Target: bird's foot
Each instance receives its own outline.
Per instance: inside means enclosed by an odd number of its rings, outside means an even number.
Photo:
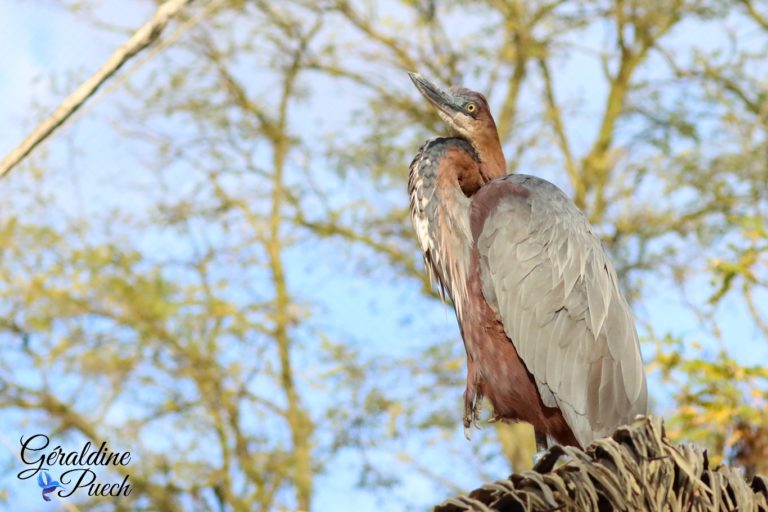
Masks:
[[[477,426],[478,412],[478,404],[480,396],[474,389],[467,388],[464,394],[465,404],[465,408],[463,420],[465,439],[470,440],[471,438],[471,428],[473,425]]]
[[[463,420],[464,430],[464,435],[467,440],[471,440],[471,434],[473,426],[477,426],[477,414],[474,408],[468,411],[466,409]]]

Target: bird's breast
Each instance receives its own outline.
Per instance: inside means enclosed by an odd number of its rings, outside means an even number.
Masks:
[[[469,200],[462,190],[458,177],[460,173],[466,174],[467,159],[477,162],[472,147],[467,141],[457,138],[439,138],[428,141],[422,146],[409,167],[409,192],[412,221],[421,247],[423,251],[427,268],[433,283],[436,279],[443,289],[447,291],[459,313],[461,308],[458,297],[465,294],[466,272],[469,262],[469,253],[471,246],[471,232],[469,228]],[[469,180],[465,179],[465,186],[470,186]]]

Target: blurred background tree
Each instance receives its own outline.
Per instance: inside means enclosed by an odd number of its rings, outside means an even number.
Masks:
[[[525,426],[490,425],[465,442],[460,423],[465,358],[454,320],[427,283],[408,218],[407,163],[424,139],[444,132],[437,116],[412,88],[405,71],[416,70],[444,84],[463,84],[486,93],[495,113],[511,171],[538,174],[563,187],[598,227],[634,307],[649,369],[654,412],[666,416],[673,438],[703,444],[715,460],[738,463],[748,472],[768,472],[768,241],[765,212],[768,205],[768,9],[747,0],[576,0],[228,1],[198,2],[184,19],[101,97],[73,125],[4,181],[0,218],[0,408],[8,468],[16,467],[16,438],[31,431],[47,431],[66,447],[88,439],[134,453],[129,473],[135,491],[128,498],[70,501],[85,510],[424,509],[443,497],[529,467],[533,449],[532,432]],[[154,9],[152,3],[77,2],[49,9],[71,30],[115,46]],[[51,77],[51,98],[24,119],[29,124],[96,67],[72,56],[73,67]],[[17,481],[3,480],[9,502],[23,499]]]

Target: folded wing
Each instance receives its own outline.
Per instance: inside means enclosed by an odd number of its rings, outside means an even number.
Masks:
[[[619,288],[616,274],[601,244],[582,212],[553,184],[532,176],[510,175],[487,184],[473,197],[470,212],[474,240],[479,254],[484,296],[497,315],[527,368],[534,377],[545,405],[559,408],[582,447],[596,438],[610,435],[615,428],[647,410],[647,390],[636,330],[630,309]]]

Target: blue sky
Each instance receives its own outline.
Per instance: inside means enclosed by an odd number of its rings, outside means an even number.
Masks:
[[[0,0],[0,47],[6,49],[0,71],[0,118],[6,121],[0,130],[0,154],[5,154],[21,140],[49,108],[98,67],[123,40],[123,36],[106,34],[89,27],[64,10],[49,3]],[[326,273],[303,273],[297,269],[291,279],[300,280],[310,291],[306,298],[325,304],[328,315],[323,321],[342,338],[354,340],[371,353],[388,350],[408,352],[407,343],[397,343],[405,331],[400,323],[380,324],[380,312],[396,310],[403,303],[413,304],[411,315],[423,322],[419,342],[446,338],[455,332],[455,319],[446,306],[421,300],[416,289],[404,288],[383,283],[378,297],[366,297],[365,288],[370,281],[340,280],[332,286],[327,286],[337,269],[329,268]],[[58,132],[45,146],[55,164],[56,173],[49,173],[52,182],[61,184],[61,194],[86,193],[88,208],[130,203],[132,194],[102,196],[97,193],[100,184],[118,179],[139,163],[132,153],[135,148],[123,142],[119,134],[102,121],[77,120]],[[667,287],[651,285],[643,309],[635,312],[642,319],[651,319],[657,332],[667,332],[713,343],[708,334],[699,328],[697,320],[682,304],[678,294]],[[338,471],[318,477],[316,504],[318,510],[347,511],[378,508],[375,496],[355,489],[355,462],[343,453],[337,463]],[[724,339],[737,341],[729,344],[740,361],[752,363],[758,358],[768,359],[768,347],[749,341],[757,338],[755,329],[738,302],[727,299],[721,307],[719,317]],[[568,83],[584,96],[602,85],[589,77],[597,74],[588,71],[577,61],[572,61],[560,71],[573,77]],[[108,4],[103,14],[123,26],[136,28],[150,12],[136,7],[126,11],[113,2]],[[426,480],[416,478],[398,491],[403,496],[421,496],[426,504],[441,499]],[[334,102],[311,103],[302,114],[310,118],[333,117],[323,109],[332,109]],[[101,97],[93,107],[97,114],[111,111],[118,93]],[[24,494],[23,506],[27,510],[55,510],[51,504],[45,504]],[[78,156],[75,168],[67,166],[72,143],[89,149]],[[696,295],[707,295],[710,289],[706,280],[700,280],[690,291]],[[0,422],[16,426],[21,423],[19,415],[2,412]],[[699,31],[688,29],[678,36],[683,40],[698,37]],[[6,435],[14,444],[21,433],[13,428]],[[22,165],[8,179],[21,179],[17,175],[28,171]],[[335,100],[356,92],[347,86],[344,94],[333,94]],[[4,478],[0,482],[3,487],[14,485],[15,478]],[[577,129],[589,131],[594,125],[587,120]],[[663,400],[663,390],[652,386],[652,393]],[[457,417],[456,442],[463,442]],[[50,76],[56,77],[56,95],[50,86]],[[401,90],[408,90],[407,77],[403,76]],[[408,447],[417,455],[420,447]],[[468,486],[480,483],[467,481]]]

